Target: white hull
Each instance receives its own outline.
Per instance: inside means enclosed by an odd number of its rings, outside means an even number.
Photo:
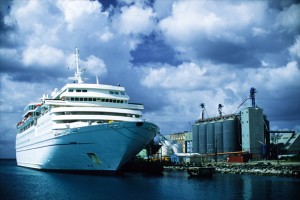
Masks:
[[[56,170],[75,170],[110,171],[112,172],[117,170],[124,164],[136,155],[153,139],[158,130],[157,126],[148,122],[115,122],[110,124],[92,125],[83,127],[73,128],[62,130],[53,130],[52,132],[43,134],[36,132],[37,128],[33,127],[23,136],[17,139],[16,152],[17,164],[21,166],[39,169]]]

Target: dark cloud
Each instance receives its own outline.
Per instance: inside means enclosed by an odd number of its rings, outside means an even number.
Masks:
[[[281,11],[285,8],[289,7],[294,4],[300,3],[299,0],[268,0],[268,3],[269,7],[274,9],[281,10]]]
[[[6,3],[3,7],[3,5],[1,6],[2,8],[0,11],[0,47],[12,47],[16,45],[17,45],[18,40],[17,36],[15,32],[18,29],[17,24],[15,20],[9,16],[10,10],[10,5],[6,5]],[[6,6],[6,10],[5,8]]]
[[[181,63],[176,56],[176,54],[175,50],[165,43],[162,39],[158,39],[156,35],[154,34],[153,34],[143,39],[143,43],[139,44],[134,50],[130,52],[133,59],[130,61],[135,65],[141,65],[147,63],[157,63],[155,62],[166,63],[172,65],[177,65]]]

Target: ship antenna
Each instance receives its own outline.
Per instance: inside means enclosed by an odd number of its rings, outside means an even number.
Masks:
[[[79,51],[77,47],[76,46],[75,53],[75,59],[76,69],[74,77],[69,77],[70,80],[74,80],[78,82],[79,84],[84,83],[84,78],[82,78],[83,70],[84,72],[86,68],[81,68],[79,65]]]

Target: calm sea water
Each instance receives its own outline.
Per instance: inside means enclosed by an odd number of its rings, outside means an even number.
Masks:
[[[276,199],[280,200],[285,199],[289,200],[296,199],[300,196],[300,179],[283,177],[261,176],[242,175],[216,174],[211,178],[205,179],[190,178],[185,172],[164,172],[162,176],[152,176],[135,173],[125,173],[119,176],[106,176],[94,175],[72,174],[38,171],[20,167],[17,167],[15,161],[0,160],[0,199],[18,199],[22,200],[47,199],[72,199],[122,200],[126,199],[147,200],[166,200],[170,199],[183,200],[216,199],[253,199],[257,200],[262,199]]]

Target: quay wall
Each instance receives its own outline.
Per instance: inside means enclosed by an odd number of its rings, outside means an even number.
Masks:
[[[278,164],[275,162],[264,162],[242,163],[234,163],[221,162],[217,163],[210,163],[202,164],[202,166],[216,167],[215,168],[215,173],[230,174],[246,174],[255,175],[276,176],[280,176],[300,178],[300,164],[299,162],[293,163],[284,163]],[[172,170],[186,171],[186,169],[190,166],[186,165],[182,165],[178,164],[178,165],[167,166],[163,166],[165,171]]]

